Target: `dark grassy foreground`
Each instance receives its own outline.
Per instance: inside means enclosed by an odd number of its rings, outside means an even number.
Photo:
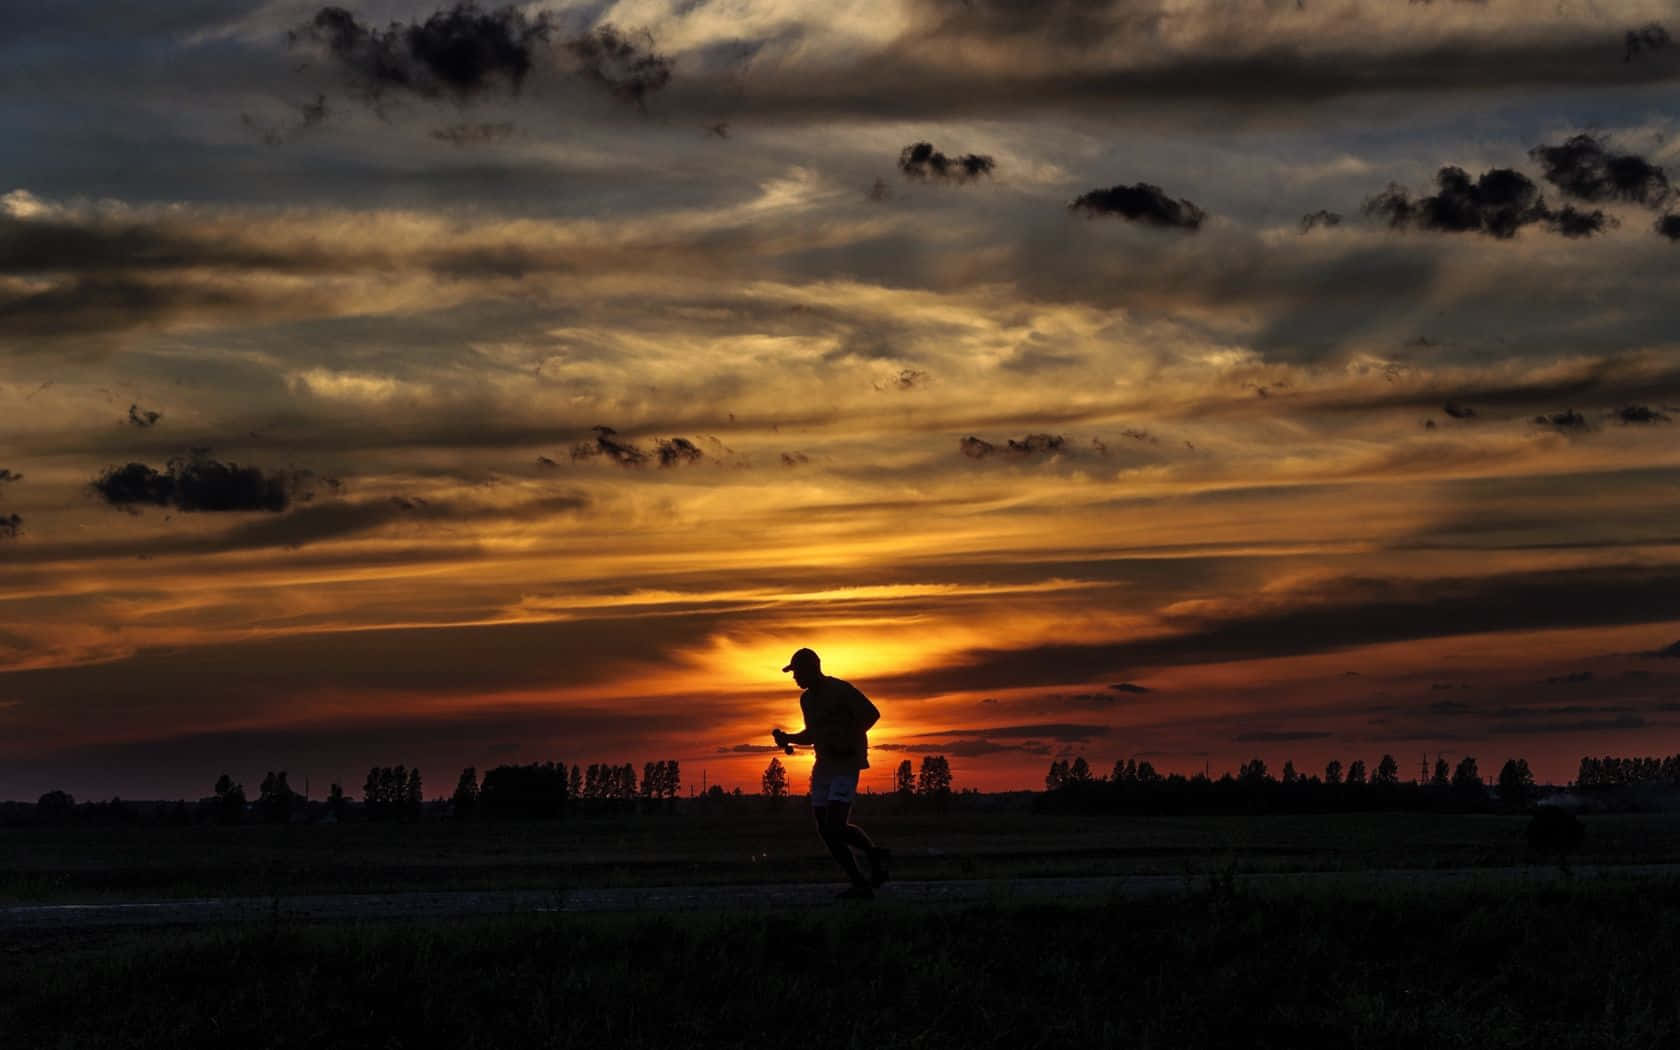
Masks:
[[[429,821],[411,824],[0,829],[0,904],[213,896],[253,896],[422,890],[537,889],[834,880],[835,872],[800,805],[718,816],[646,815],[500,823]],[[896,813],[867,798],[858,806],[858,821],[896,851],[895,876],[918,880],[1211,872],[1233,865],[1247,872],[1494,867],[1536,863],[1523,835],[1529,818],[1521,815],[1397,813],[1162,817],[1056,815],[1025,813]],[[1680,862],[1680,814],[1591,815],[1577,863],[1589,865]]]
[[[1680,885],[1595,882],[1545,889],[1251,897],[1230,884],[1174,900],[920,910],[869,905],[798,915],[550,917],[441,925],[243,929],[10,946],[0,959],[0,1040],[17,1047],[619,1047],[807,1045],[817,1047],[1437,1047],[1633,1048],[1675,1046],[1680,1028]]]

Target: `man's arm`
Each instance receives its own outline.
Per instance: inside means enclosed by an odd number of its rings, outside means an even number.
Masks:
[[[806,698],[802,693],[800,701],[802,715],[807,726],[796,733],[788,733],[777,731],[780,735],[778,739],[778,744],[795,744],[805,746],[813,746],[815,739],[815,731],[810,725],[810,721]]]
[[[880,719],[880,712],[872,702],[859,690],[854,686],[851,690],[851,699],[852,713],[855,723],[860,730],[867,732]]]

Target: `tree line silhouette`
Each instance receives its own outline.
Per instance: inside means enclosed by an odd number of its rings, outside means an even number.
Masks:
[[[937,805],[946,803],[952,795],[952,773],[946,755],[927,755],[922,758],[919,773],[909,759],[902,760],[895,770],[892,794],[902,802],[913,798],[932,802]],[[761,794],[774,805],[789,797],[789,787],[786,769],[778,757],[772,757],[761,777]]]
[[[1644,785],[1680,785],[1680,753],[1665,758],[1651,757],[1582,757],[1576,783],[1580,788],[1599,788]]]
[[[1298,772],[1290,760],[1275,777],[1264,760],[1257,757],[1215,779],[1202,772],[1189,777],[1176,773],[1162,776],[1148,760],[1118,759],[1107,776],[1098,776],[1084,757],[1052,760],[1045,778],[1045,793],[1036,800],[1040,809],[1055,811],[1153,813],[1217,813],[1269,811],[1329,812],[1380,809],[1479,811],[1499,807],[1521,811],[1536,795],[1536,784],[1526,759],[1509,759],[1502,767],[1495,792],[1483,782],[1475,757],[1464,755],[1455,768],[1439,757],[1427,782],[1400,780],[1398,761],[1386,753],[1368,775],[1365,760],[1328,761],[1322,776]]]
[[[786,766],[774,756],[761,777],[757,796],[715,785],[684,800],[680,765],[675,759],[645,762],[639,773],[633,764],[548,762],[497,766],[480,775],[475,766],[462,769],[452,796],[425,800],[421,770],[400,765],[370,767],[357,800],[334,782],[323,799],[310,799],[292,789],[286,769],[266,772],[254,801],[228,773],[218,777],[210,794],[193,802],[135,804],[121,799],[79,803],[67,791],[49,790],[34,803],[0,803],[0,824],[111,826],[139,822],[163,824],[284,824],[299,821],[398,821],[452,817],[456,819],[552,819],[566,816],[738,809],[755,797],[776,807],[792,794]],[[1402,780],[1397,759],[1385,753],[1372,768],[1362,759],[1328,761],[1322,773],[1304,774],[1289,760],[1275,776],[1265,761],[1257,757],[1222,775],[1161,773],[1148,760],[1122,759],[1100,776],[1084,756],[1052,760],[1041,792],[1032,793],[1030,805],[1039,811],[1147,814],[1408,810],[1464,812],[1525,809],[1540,793],[1526,759],[1507,759],[1491,786],[1484,782],[1475,756],[1463,756],[1454,765],[1438,757],[1426,778]],[[1615,788],[1680,788],[1680,756],[1665,757],[1582,757],[1576,787],[1594,798],[1596,806],[1642,803],[1605,794]],[[926,755],[918,767],[906,758],[894,768],[889,798],[903,806],[943,808],[956,798],[947,756]]]

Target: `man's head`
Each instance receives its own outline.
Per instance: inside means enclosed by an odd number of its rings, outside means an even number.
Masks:
[[[785,672],[792,671],[797,684],[802,688],[809,688],[821,680],[822,676],[820,657],[810,648],[801,648],[793,654],[788,665],[781,669]]]

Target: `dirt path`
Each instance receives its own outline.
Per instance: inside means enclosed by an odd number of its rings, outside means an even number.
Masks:
[[[115,903],[30,905],[0,907],[0,935],[8,931],[86,929],[117,926],[165,926],[272,921],[353,921],[439,918],[561,912],[570,913],[787,910],[840,905],[833,898],[841,885],[801,883],[797,884],[624,888],[608,889],[422,892],[164,900]],[[879,892],[882,900],[932,904],[1104,897],[1141,898],[1207,888],[1208,877],[1157,876],[891,882]],[[1555,867],[1524,867],[1241,875],[1236,882],[1246,888],[1439,888],[1482,884],[1545,884],[1563,879]],[[1666,881],[1680,878],[1680,864],[1577,867],[1569,877],[1577,881],[1610,878]]]

